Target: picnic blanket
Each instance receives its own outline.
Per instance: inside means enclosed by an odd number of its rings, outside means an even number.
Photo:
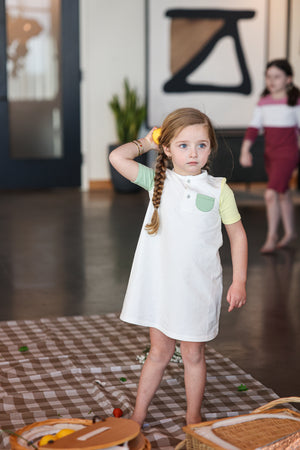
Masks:
[[[111,416],[114,408],[119,407],[123,410],[125,419],[130,417],[134,404],[140,373],[142,366],[137,359],[149,345],[149,337],[147,328],[134,326],[120,321],[116,313],[102,315],[66,317],[0,322],[0,428],[6,430],[17,430],[28,424],[52,418],[78,418],[91,419],[96,414],[102,418]],[[248,413],[254,409],[278,397],[274,392],[263,385],[232,362],[214,350],[211,346],[207,346],[206,356],[207,362],[207,382],[202,411],[204,420],[208,420]],[[186,400],[185,396],[183,363],[170,363],[166,370],[160,387],[151,404],[143,431],[153,448],[172,449],[185,437],[181,427],[185,425]],[[1,432],[0,437],[0,449],[10,448],[8,434]],[[249,389],[245,391],[237,390],[240,385],[244,385]]]

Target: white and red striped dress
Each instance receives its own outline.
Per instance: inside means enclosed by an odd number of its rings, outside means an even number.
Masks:
[[[263,130],[265,139],[265,153],[264,151],[265,166],[268,177],[268,188],[273,189],[278,192],[284,193],[288,190],[291,177],[294,170],[297,166],[299,161],[299,152],[298,143],[300,124],[300,98],[295,106],[287,105],[287,98],[281,99],[273,99],[270,94],[260,99],[254,111],[253,117],[249,127],[247,130],[244,138],[254,142],[260,131]]]

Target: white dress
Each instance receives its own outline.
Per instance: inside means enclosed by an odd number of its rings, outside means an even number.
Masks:
[[[120,316],[123,321],[139,325],[156,328],[171,338],[182,341],[206,342],[217,336],[222,292],[222,271],[219,254],[219,249],[223,243],[219,207],[221,188],[226,179],[212,177],[205,171],[195,176],[183,176],[167,169],[163,192],[159,209],[160,225],[157,235],[149,235],[144,226],[151,221],[153,206],[150,200],[136,250],[122,311]],[[153,189],[149,195],[152,197]]]

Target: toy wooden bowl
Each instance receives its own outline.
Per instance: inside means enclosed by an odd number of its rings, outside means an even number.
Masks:
[[[78,419],[51,419],[26,426],[21,429],[16,431],[16,435],[10,437],[11,450],[20,450],[33,449],[32,443],[40,450],[95,450],[107,448],[127,443],[130,450],[145,450],[152,449],[149,441],[143,436],[137,423],[128,419],[110,417],[95,423],[90,420]],[[39,447],[40,439],[46,435],[54,435],[63,429],[71,429],[75,431],[70,434]]]

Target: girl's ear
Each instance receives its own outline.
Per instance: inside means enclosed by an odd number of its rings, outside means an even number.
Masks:
[[[168,147],[167,146],[163,146],[164,153],[168,156],[166,157],[170,157],[171,155],[171,153]]]

